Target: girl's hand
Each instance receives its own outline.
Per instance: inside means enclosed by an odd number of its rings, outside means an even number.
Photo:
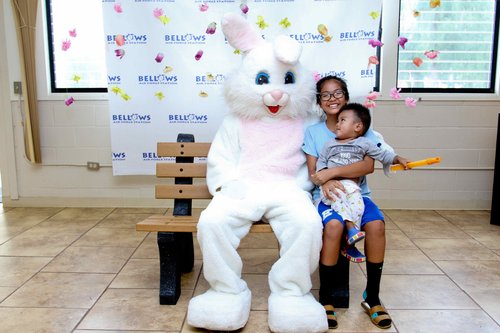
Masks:
[[[396,156],[394,159],[393,165],[394,164],[400,164],[405,168],[403,169],[407,170],[409,169],[407,164],[411,161],[401,156],[397,155]]]
[[[345,189],[341,182],[337,180],[330,180],[323,184],[321,188],[325,197],[326,197],[332,201],[336,201],[336,199],[341,196],[339,196],[338,191],[345,191]]]
[[[314,184],[320,186],[324,184],[329,180],[332,178],[330,174],[329,176],[329,169],[324,169],[310,175],[311,179]]]

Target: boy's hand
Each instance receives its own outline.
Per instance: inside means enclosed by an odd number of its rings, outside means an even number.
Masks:
[[[408,163],[411,161],[401,156],[397,155],[396,156],[394,159],[393,164],[401,164],[403,166],[405,170],[408,170]]]
[[[330,173],[330,169],[323,169],[315,173],[310,176],[313,183],[316,185],[320,186],[327,182],[329,180],[333,178]]]

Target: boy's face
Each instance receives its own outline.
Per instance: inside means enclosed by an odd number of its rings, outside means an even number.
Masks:
[[[352,139],[361,136],[362,131],[363,127],[362,123],[356,115],[353,110],[344,110],[339,114],[338,119],[336,126],[336,137],[339,139]]]

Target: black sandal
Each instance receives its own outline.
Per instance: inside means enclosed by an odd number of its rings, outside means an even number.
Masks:
[[[337,314],[333,305],[324,305],[325,310],[327,315],[328,325],[329,329],[336,329],[338,326],[337,318]]]

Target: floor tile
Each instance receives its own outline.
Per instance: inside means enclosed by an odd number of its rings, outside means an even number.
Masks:
[[[382,301],[388,309],[477,309],[478,307],[474,301],[469,297],[446,276],[432,275],[386,275],[382,277],[381,286],[381,295]]]
[[[500,257],[477,241],[473,239],[414,239],[413,242],[428,256],[433,260],[500,260]],[[467,255],[463,256],[466,251]]]
[[[390,217],[391,220],[397,224],[400,222],[409,222],[413,221],[430,222],[442,222],[447,220],[442,216],[436,212],[431,210],[383,210],[384,214]]]
[[[66,272],[101,273],[118,273],[130,257],[135,249],[132,247],[128,248],[122,247],[82,247],[70,246],[50,262],[43,270],[45,272]]]
[[[386,236],[386,250],[410,249],[418,249],[414,244],[401,230],[397,229],[393,229],[387,230],[387,228],[385,232]],[[360,246],[357,248],[361,248],[364,246]]]
[[[438,210],[437,213],[445,218],[452,223],[465,230],[472,229],[482,229],[491,227],[490,220],[491,216],[489,211],[462,211],[452,210],[448,211],[444,210]]]
[[[89,219],[93,219],[100,220],[110,214],[114,209],[112,208],[80,208],[77,207],[73,208],[66,208],[62,210],[50,218],[53,220],[68,220]]]
[[[0,257],[0,287],[19,287],[39,271],[52,260],[52,257]]]
[[[90,311],[79,325],[78,329],[122,330],[153,330],[180,331],[185,317],[190,296],[181,295],[176,305],[160,305],[158,301],[158,289],[108,289]]]
[[[471,238],[469,235],[459,228],[446,220],[436,221],[414,220],[409,220],[407,221],[403,221],[395,222],[404,234],[405,233],[410,239],[427,238]]]
[[[495,289],[500,291],[500,261],[485,261],[436,261],[436,264],[465,291],[486,291]]]
[[[166,213],[167,209],[168,208],[115,208],[112,213],[125,214],[149,214],[162,215]]]
[[[113,212],[100,221],[97,227],[112,228],[124,228],[135,229],[137,223],[144,220],[153,214],[147,213],[119,213]]]
[[[500,295],[500,289],[492,289],[494,290],[472,291],[467,292],[481,308],[493,318],[499,326],[498,327],[500,333],[500,301],[499,303]]]
[[[0,303],[17,289],[16,287],[0,287]]]
[[[250,233],[245,237],[243,238],[240,244],[239,249],[248,248],[275,249],[279,248],[278,247],[278,241],[273,233]]]
[[[500,249],[500,226],[495,226],[494,230],[466,230],[466,233],[475,239],[488,248],[496,250]]]
[[[392,310],[390,313],[396,326],[400,332],[409,333],[434,332],[445,333],[469,332],[496,333],[500,332],[500,328],[487,314],[480,310]]]
[[[238,253],[239,253],[243,261],[243,268],[242,273],[267,274],[271,268],[273,264],[277,261],[279,257],[279,253],[278,249],[238,249]]]
[[[109,288],[123,288],[138,289],[143,288],[158,289],[160,284],[160,265],[158,259],[130,259],[113,281]],[[201,260],[195,260],[194,266],[192,272],[182,274],[181,279],[181,290],[189,289],[193,290],[201,269]]]
[[[443,274],[441,270],[425,255],[419,250],[386,250],[383,270],[383,274],[433,274]]]
[[[90,308],[106,288],[109,284],[114,276],[113,274],[94,274],[60,273],[38,273],[30,280],[10,296],[2,302],[1,306],[12,307],[41,307]]]
[[[39,332],[62,333],[66,333],[71,332],[85,314],[86,310],[82,309],[45,308],[8,308],[0,307],[0,320],[2,332],[29,333]]]
[[[136,232],[135,230],[127,229],[101,228],[93,228],[84,235],[76,242],[72,245],[77,246],[99,246],[122,247],[137,247],[142,241],[146,237],[147,233],[141,232]]]
[[[159,259],[159,253],[157,241],[157,233],[148,233],[144,240],[139,246],[134,253],[132,257],[134,259]]]

